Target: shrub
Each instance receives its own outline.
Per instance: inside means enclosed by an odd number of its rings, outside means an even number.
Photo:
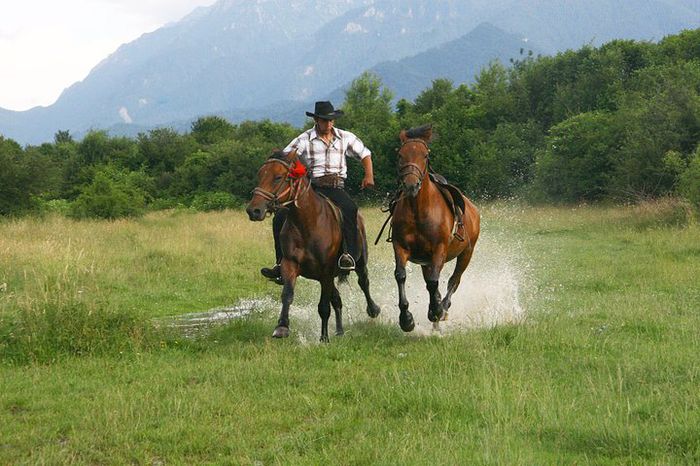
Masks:
[[[207,192],[196,195],[193,200],[191,206],[194,210],[201,211],[209,211],[222,210],[239,207],[241,204],[232,194],[225,192]]]
[[[110,170],[105,170],[96,174],[91,184],[85,187],[71,206],[69,216],[80,219],[87,218],[118,219],[116,218],[139,216],[144,212],[146,194],[132,182],[128,175]]]
[[[687,168],[680,176],[678,188],[679,193],[691,203],[696,209],[700,209],[700,146],[698,146]]]

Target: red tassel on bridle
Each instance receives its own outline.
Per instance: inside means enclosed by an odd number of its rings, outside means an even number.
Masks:
[[[295,159],[290,168],[289,173],[289,177],[293,179],[298,179],[303,177],[307,175],[307,170],[306,166],[297,159]]]

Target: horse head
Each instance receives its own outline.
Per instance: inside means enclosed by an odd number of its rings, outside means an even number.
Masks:
[[[432,137],[432,125],[427,125],[407,130],[402,130],[400,134],[401,146],[398,152],[398,165],[400,188],[407,195],[411,197],[417,196],[428,170],[428,159],[430,151],[428,144]]]
[[[305,185],[302,180],[306,179],[306,168],[299,160],[295,150],[286,155],[281,151],[276,150],[263,164],[258,172],[258,185],[253,191],[253,196],[246,210],[251,221],[262,221],[268,213],[272,213],[280,208],[296,202],[303,189],[302,186],[309,186],[308,181]]]

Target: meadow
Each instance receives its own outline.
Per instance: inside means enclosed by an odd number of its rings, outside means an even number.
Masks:
[[[667,200],[633,206],[534,207],[511,202],[482,205],[482,235],[442,333],[432,331],[426,319],[427,298],[418,267],[410,270],[408,294],[419,327],[410,335],[399,330],[391,246],[383,241],[370,247],[372,290],[383,310],[375,322],[366,316],[361,293],[354,280],[342,286],[347,334],[320,345],[320,321],[316,313],[318,284],[301,279],[291,314],[292,337],[283,341],[269,338],[277,319],[279,287],[264,280],[257,270],[273,261],[270,223],[249,223],[244,212],[196,213],[176,210],[154,213],[137,220],[75,221],[55,216],[0,221],[0,464],[581,464],[700,464],[700,285],[700,229],[692,213],[681,201]],[[242,317],[188,334],[171,325],[175,316],[229,307],[247,310]],[[364,207],[372,243],[384,219],[378,208]],[[451,269],[449,265],[443,273],[441,290]]]

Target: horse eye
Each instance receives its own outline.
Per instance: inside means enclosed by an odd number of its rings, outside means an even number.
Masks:
[[[283,179],[283,176],[282,175],[278,175],[274,177],[274,181],[279,181]]]

